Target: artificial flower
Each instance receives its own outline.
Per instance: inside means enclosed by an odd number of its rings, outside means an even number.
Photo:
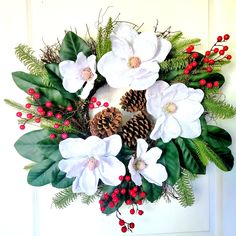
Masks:
[[[157,38],[156,34],[152,32],[144,32],[139,34],[128,24],[121,23],[116,27],[111,35],[112,50],[104,55],[98,62],[98,72],[105,77],[109,85],[114,88],[120,88],[129,87],[136,90],[143,90],[153,85],[159,76],[159,70],[160,68],[158,63],[164,61],[171,48],[171,44],[168,40],[161,38]]]
[[[135,184],[139,186],[142,185],[142,176],[149,182],[161,186],[163,181],[164,182],[167,178],[167,173],[165,167],[161,164],[157,163],[157,160],[161,157],[162,151],[162,150],[157,147],[150,148],[147,152],[148,146],[147,142],[143,139],[138,139],[137,142],[137,149],[135,158],[134,156],[133,156],[130,161],[128,166],[130,174],[131,174],[131,178]]]
[[[119,152],[122,146],[121,136],[117,135],[113,135],[107,138],[101,139],[95,136],[91,136],[86,139],[76,138],[69,138],[60,142],[59,149],[61,154],[64,159],[60,161],[58,165],[60,170],[66,173],[66,177],[71,178],[75,177],[72,186],[72,190],[76,193],[83,192],[89,195],[93,195],[97,190],[98,182],[100,178],[103,183],[108,185],[115,186],[120,183],[119,176],[125,175],[125,168],[124,164],[117,159],[116,156]]]
[[[199,118],[205,110],[201,104],[204,94],[202,90],[198,89],[188,88],[185,84],[181,83],[177,83],[170,86],[169,84],[163,81],[158,81],[146,91],[147,107],[148,113],[152,115],[156,120],[155,126],[150,135],[150,138],[154,140],[161,138],[165,143],[170,141],[171,139],[176,138],[180,136],[186,138],[194,138],[198,137],[201,133],[201,126]]]
[[[59,64],[59,68],[60,72],[63,77],[63,83],[62,81],[63,86],[68,92],[73,93],[77,92],[77,91],[83,87],[82,94],[81,92],[80,96],[82,99],[86,99],[94,86],[94,82],[97,77],[96,70],[96,59],[95,55],[92,55],[87,58],[86,57],[83,53],[84,52],[79,52],[81,53],[78,53],[76,61],[67,60],[63,61]]]

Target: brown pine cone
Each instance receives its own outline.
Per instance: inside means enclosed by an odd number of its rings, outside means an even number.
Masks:
[[[91,134],[97,136],[101,138],[104,138],[112,135],[116,133],[117,133],[118,130],[120,126],[122,118],[122,114],[121,113],[117,108],[111,107],[112,108],[107,108],[96,114],[92,120],[90,122],[90,130]]]
[[[136,148],[137,143],[137,139],[140,138],[146,139],[151,131],[153,126],[152,122],[149,120],[147,114],[144,112],[143,112],[134,116],[134,117],[127,121],[127,122],[122,128],[122,134],[121,134],[123,142],[131,148]]]
[[[138,90],[133,90],[131,89],[122,96],[120,104],[122,109],[129,112],[135,112],[144,110],[146,105],[145,90],[141,90],[137,91]]]

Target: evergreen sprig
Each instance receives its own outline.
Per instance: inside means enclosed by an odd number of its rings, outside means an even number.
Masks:
[[[52,201],[53,201],[53,205],[57,208],[60,209],[65,208],[71,204],[72,202],[76,200],[79,195],[79,194],[73,192],[71,187],[64,189],[56,194]]]
[[[206,110],[216,118],[227,119],[234,117],[236,114],[236,108],[229,104],[224,101],[223,101],[209,96],[205,98],[203,102],[203,105]]]
[[[94,195],[91,195],[81,194],[81,202],[88,205],[92,203],[100,196],[99,193],[101,192],[97,191]]]
[[[175,52],[177,54],[183,53],[189,45],[194,44],[194,45],[199,44],[201,40],[198,38],[188,39],[184,39],[180,38],[180,39],[175,41],[172,45],[172,48]]]
[[[27,45],[19,44],[15,49],[15,53],[18,59],[26,66],[30,73],[36,75],[41,76],[42,80],[43,83],[47,86],[51,85],[43,62],[42,61],[37,59],[34,55],[34,51]]]
[[[169,59],[164,61],[159,64],[160,65],[160,69],[165,72],[168,72],[174,70],[184,69],[188,63],[187,59],[186,61],[187,55],[186,53],[186,55],[182,55],[174,58]]]
[[[193,205],[195,200],[194,195],[191,184],[191,181],[197,176],[195,176],[190,172],[185,169],[184,169],[181,174],[182,174],[175,186],[176,187],[176,191],[179,197],[178,199],[180,203],[183,207],[185,207]]]

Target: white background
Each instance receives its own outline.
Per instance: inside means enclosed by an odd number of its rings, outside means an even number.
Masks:
[[[180,0],[176,1],[166,0],[147,0],[143,1],[133,0],[126,1],[90,0],[83,1],[79,0],[10,0],[6,1],[0,0],[1,5],[0,12],[0,63],[1,67],[0,106],[1,110],[0,121],[1,132],[0,139],[0,184],[1,188],[0,197],[0,236],[49,236],[53,235],[62,236],[67,235],[74,236],[89,235],[100,236],[121,235],[115,216],[106,217],[99,212],[97,203],[90,206],[81,205],[79,200],[66,210],[57,210],[51,206],[51,199],[56,191],[49,186],[37,189],[27,185],[26,181],[27,173],[23,168],[29,162],[20,157],[13,148],[13,144],[23,133],[18,127],[15,115],[16,111],[3,104],[3,98],[10,98],[24,103],[24,93],[17,89],[11,78],[11,72],[25,69],[14,56],[14,47],[21,43],[30,44],[38,53],[43,44],[42,40],[49,44],[55,42],[57,38],[62,38],[65,29],[76,28],[81,37],[85,34],[87,23],[92,33],[95,36],[97,19],[100,8],[105,9],[109,6],[113,6],[104,17],[104,21],[110,16],[114,17],[121,13],[120,19],[130,21],[138,24],[145,23],[143,30],[152,30],[158,18],[161,32],[169,26],[174,30],[182,30],[187,37],[198,37],[202,39],[202,51],[206,50],[219,34],[229,33],[231,37],[229,44],[233,58],[236,58],[235,48],[236,42],[235,14],[236,6],[236,0]],[[155,205],[148,205],[144,207],[145,212],[144,216],[133,218],[137,226],[133,235],[206,236],[236,236],[236,230],[236,189],[236,169],[228,173],[223,173],[210,166],[207,175],[199,179],[194,185],[196,200],[195,206],[185,209],[174,202],[169,205],[162,201]],[[231,64],[224,67],[223,72],[227,80],[223,90],[227,96],[227,100],[236,106],[235,83],[236,71],[236,59]],[[220,121],[216,123],[231,133],[234,143],[231,148],[236,155],[236,132],[235,119]],[[125,208],[121,211],[125,213],[129,210]],[[28,126],[26,132],[31,131]]]

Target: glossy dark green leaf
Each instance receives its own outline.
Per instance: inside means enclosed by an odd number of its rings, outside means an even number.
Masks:
[[[173,185],[176,183],[180,176],[180,168],[179,155],[178,150],[173,142],[171,141],[167,143],[165,143],[160,140],[158,140],[155,145],[161,149],[162,149],[162,155],[158,162],[164,165],[166,168],[168,174],[168,178],[166,181],[168,184]]]
[[[142,188],[145,193],[146,191],[146,197],[148,201],[153,202],[157,200],[161,197],[162,193],[162,189],[161,187],[154,184],[148,182],[146,179],[142,178]]]
[[[85,41],[74,33],[70,31],[71,32],[67,32],[62,42],[60,52],[60,58],[63,60],[70,60],[75,61],[79,52],[82,52],[87,56],[91,55],[91,50],[90,48]]]
[[[74,180],[74,178],[68,178],[66,177],[66,173],[62,172],[62,170],[61,172],[57,166],[53,171],[52,174],[52,186],[58,188],[66,188],[72,185],[72,184]]]

